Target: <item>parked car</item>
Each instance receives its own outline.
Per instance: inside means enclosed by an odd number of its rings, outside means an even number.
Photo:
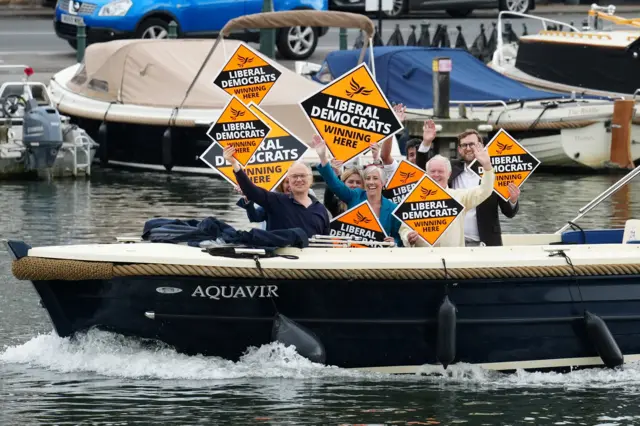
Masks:
[[[514,12],[525,13],[531,10],[535,9],[535,0],[393,0],[393,9],[388,12],[382,12],[386,17],[393,18],[413,12],[418,12],[442,10],[446,11],[451,17],[459,18],[467,16],[475,9],[492,9],[496,8],[502,11],[505,10]],[[329,8],[333,10],[338,10],[356,12],[365,12],[365,0],[329,0]]]
[[[177,24],[178,37],[214,37],[230,19],[249,14],[258,13],[262,11],[262,0],[93,0],[89,1],[65,0],[58,0],[55,11],[54,26],[57,36],[68,41],[72,47],[76,48],[76,38],[77,26],[82,23],[86,26],[87,38],[88,43],[92,43],[127,38],[167,38],[169,29],[169,23],[174,20]],[[328,28],[290,27],[276,30],[276,41],[278,50],[283,57],[297,60],[309,58],[316,49],[318,38],[326,33]],[[284,11],[302,9],[327,10],[327,0],[273,0],[274,11]],[[259,42],[259,30],[244,30],[229,37],[250,42]]]

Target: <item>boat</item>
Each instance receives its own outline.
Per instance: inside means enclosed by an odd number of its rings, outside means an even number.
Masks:
[[[569,23],[532,15],[510,12],[500,12],[498,20],[497,47],[488,66],[500,73],[531,87],[563,93],[582,93],[590,95],[615,97],[633,100],[640,91],[640,84],[638,55],[640,51],[640,19],[627,19],[615,16],[615,6],[600,6],[593,4],[588,12],[588,18],[585,26],[578,28]],[[523,36],[516,40],[512,38],[505,39],[503,28],[504,19],[509,16],[516,16],[534,19],[541,23],[542,29],[536,34]],[[605,23],[610,23],[610,27],[604,28]]]
[[[59,337],[71,338],[95,328],[152,343],[161,341],[181,353],[238,360],[247,349],[275,342],[294,346],[299,353],[314,362],[341,368],[396,374],[415,374],[464,362],[497,371],[566,369],[603,366],[615,368],[640,359],[640,220],[627,220],[624,229],[584,229],[577,224],[578,220],[640,173],[640,165],[581,209],[579,215],[553,234],[504,234],[504,247],[392,248],[353,248],[367,243],[342,237],[316,236],[305,246],[274,249],[203,241],[197,245],[148,242],[137,236],[124,236],[111,243],[32,247],[22,240],[3,241],[12,257],[12,274],[19,280],[31,281]]]
[[[238,46],[248,46],[242,41],[223,39],[232,31],[245,28],[252,29],[294,25],[322,26],[329,25],[360,28],[368,34],[374,31],[372,21],[365,16],[343,12],[303,11],[261,13],[232,19],[225,26],[216,40],[201,39],[121,40],[87,46],[83,62],[64,69],[53,76],[48,86],[57,108],[86,130],[102,146],[97,155],[102,166],[120,167],[218,176],[217,172],[199,158],[212,143],[206,132],[218,118],[229,100],[229,95],[212,82]],[[282,74],[261,102],[259,106],[303,141],[310,141],[315,131],[297,102],[320,89],[321,85],[300,76],[274,60],[259,54],[262,59]],[[314,153],[308,150],[301,160],[309,163],[317,161]],[[401,153],[396,147],[392,155],[400,160]]]
[[[0,157],[0,179],[11,179],[35,176],[40,178],[89,176],[91,172],[91,164],[95,155],[98,145],[83,129],[70,122],[69,117],[61,116],[55,108],[47,88],[43,83],[28,81],[28,77],[33,73],[32,68],[24,65],[3,65],[2,68],[23,68],[26,76],[22,81],[9,81],[0,85]]]
[[[633,101],[623,101],[602,96],[580,96],[531,88],[492,69],[463,49],[398,46],[386,46],[372,48],[377,81],[389,101],[407,106],[408,119],[417,123],[412,134],[421,137],[421,120],[432,117],[436,122],[469,118],[477,126],[490,126],[487,135],[488,141],[500,128],[505,130],[541,161],[541,168],[583,170],[587,171],[616,169],[629,170],[640,158],[640,122],[636,117],[639,108]],[[357,64],[359,53],[353,49],[330,52],[321,65],[304,62],[295,63],[297,71],[314,81],[327,84]],[[449,112],[444,116],[436,117],[434,110],[434,96],[432,63],[437,58],[451,59],[449,98]],[[449,151],[449,145],[447,140],[440,148],[441,154],[455,157],[457,153]],[[365,55],[365,60],[370,61],[369,50]]]

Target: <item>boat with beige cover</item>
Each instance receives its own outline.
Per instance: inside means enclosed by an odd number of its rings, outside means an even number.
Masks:
[[[187,39],[171,40],[123,40],[91,45],[87,48],[83,62],[64,69],[53,76],[49,84],[50,93],[59,110],[81,126],[101,144],[98,156],[102,164],[107,165],[202,174],[217,174],[199,158],[212,142],[206,133],[212,123],[216,121],[229,99],[229,95],[214,85],[213,81],[231,55],[244,42],[222,39],[234,30],[245,28],[274,28],[299,25],[312,26],[356,27],[373,36],[373,22],[365,16],[342,12],[293,11],[265,13],[240,17],[229,21],[216,40]],[[320,84],[308,80],[275,61],[261,55],[259,56],[282,74],[260,104],[263,109],[303,141],[310,141],[314,131],[298,102],[321,88]],[[315,155],[310,149],[303,158],[308,163],[316,161]],[[393,157],[401,159],[400,151],[394,143]]]

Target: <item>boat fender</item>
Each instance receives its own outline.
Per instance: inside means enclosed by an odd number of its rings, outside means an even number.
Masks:
[[[285,345],[290,345],[294,346],[299,354],[313,362],[317,363],[324,364],[326,360],[326,355],[324,346],[317,336],[309,329],[297,323],[283,315],[279,313],[275,316],[272,332],[272,340],[279,342]]]
[[[172,149],[172,133],[171,128],[167,128],[162,136],[162,140],[161,144],[162,148],[162,157],[163,165],[168,173],[173,168]]]
[[[623,356],[615,340],[605,322],[600,317],[585,310],[584,319],[589,339],[596,349],[603,362],[607,367],[612,368],[622,365],[625,362]]]
[[[107,139],[108,135],[107,128],[107,124],[104,120],[100,125],[98,129],[99,156],[100,160],[100,165],[104,167],[108,165],[108,153],[107,155],[108,147]]]
[[[437,359],[442,364],[445,369],[454,361],[456,354],[456,320],[457,318],[455,305],[450,301],[448,296],[446,296],[440,306],[438,314],[437,347]]]

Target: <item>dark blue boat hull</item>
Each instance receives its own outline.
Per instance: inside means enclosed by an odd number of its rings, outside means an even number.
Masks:
[[[347,368],[364,367],[413,366],[436,363],[437,313],[447,291],[450,299],[457,309],[455,363],[515,363],[573,358],[598,357],[594,344],[588,337],[583,317],[586,309],[599,316],[606,322],[623,355],[640,354],[640,275],[599,277],[516,279],[482,279],[462,281],[338,280],[298,280],[224,279],[197,277],[123,277],[106,280],[76,281],[35,281],[34,284],[59,336],[69,336],[96,327],[125,335],[160,340],[187,354],[200,354],[237,360],[247,348],[271,343],[274,315],[280,313],[313,331],[326,348],[326,364]]]

